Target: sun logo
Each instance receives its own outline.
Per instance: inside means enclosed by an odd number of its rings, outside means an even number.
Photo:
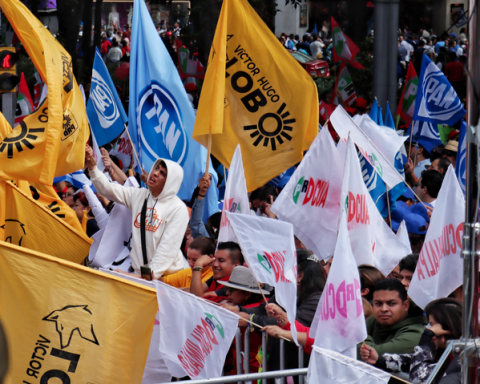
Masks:
[[[295,118],[287,119],[290,115],[289,111],[284,112],[287,104],[283,103],[276,113],[267,113],[261,116],[257,125],[244,126],[245,131],[253,131],[250,135],[251,138],[257,138],[253,144],[255,147],[263,141],[263,146],[267,148],[270,144],[272,150],[276,151],[276,140],[280,144],[284,143],[284,138],[289,141],[293,139],[286,131],[291,132],[294,128],[288,125],[296,122]]]
[[[18,152],[23,152],[23,146],[31,149],[35,148],[31,141],[37,140],[38,136],[34,134],[45,132],[45,128],[28,128],[26,124],[22,121],[12,132],[12,135],[4,139],[2,143],[0,143],[0,153],[4,152],[5,148],[7,148],[7,158],[13,158],[14,147]]]
[[[63,141],[69,137],[77,130],[78,126],[74,116],[73,115],[69,110],[65,110],[63,116],[63,131],[64,129],[62,140]]]

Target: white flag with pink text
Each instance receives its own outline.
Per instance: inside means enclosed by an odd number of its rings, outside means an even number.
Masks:
[[[234,213],[246,214],[250,213],[249,201],[243,164],[240,144],[238,144],[234,153],[228,174],[228,178],[226,184],[222,214],[218,240],[218,242],[237,241],[235,235],[225,214],[226,211]]]
[[[437,198],[423,246],[420,253],[415,272],[408,290],[408,294],[415,303],[422,308],[433,300],[446,297],[463,283],[463,261],[461,257],[463,230],[465,215],[465,199],[455,174],[454,168],[450,166],[446,174]]]
[[[346,217],[343,213],[341,221],[332,264],[328,276],[327,281],[320,300],[311,326],[309,336],[315,339],[314,345],[356,358],[356,345],[367,337],[366,325],[363,308],[359,272],[351,247],[346,222]]]
[[[293,339],[297,343],[295,323],[297,294],[297,267],[293,228],[292,224],[268,218],[248,215],[238,215],[228,212],[227,215],[236,235],[244,257],[248,265],[258,282],[265,283],[275,287],[275,296],[278,304],[285,309],[290,323]]]
[[[171,375],[180,378],[188,375],[192,379],[207,379],[221,376],[225,358],[233,340],[238,324],[238,317],[232,313],[207,301],[163,283],[155,280],[159,307],[160,337],[159,347],[161,356],[165,362]]]
[[[359,160],[352,138],[348,138],[341,198],[341,210],[346,216],[350,242],[357,265],[366,264],[372,265],[379,269],[384,275],[388,275],[403,257],[409,253],[409,249],[393,232],[383,219],[364,183]]]
[[[337,220],[340,207],[340,198],[343,170],[343,166],[330,133],[327,129],[322,129],[315,139],[306,155],[270,209],[283,221],[290,222],[294,227],[294,233],[306,247],[322,259],[327,258],[333,254],[337,235],[337,227],[333,225]]]

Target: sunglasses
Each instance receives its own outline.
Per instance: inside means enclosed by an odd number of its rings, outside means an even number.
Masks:
[[[443,152],[443,156],[452,157],[456,156],[457,154],[458,153],[448,150],[444,150]]]

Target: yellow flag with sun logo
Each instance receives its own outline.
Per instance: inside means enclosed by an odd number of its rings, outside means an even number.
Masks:
[[[303,152],[309,148],[318,132],[318,122],[319,116],[317,88],[312,78],[299,64],[278,40],[246,0],[224,0],[209,58],[209,62],[201,95],[193,134],[193,138],[206,147],[211,136],[211,152],[222,164],[229,168],[237,143],[241,146],[248,192],[256,189],[303,159]],[[222,87],[224,82],[224,92],[214,92]]]
[[[141,383],[158,306],[155,289],[109,275],[37,252],[0,241],[0,315],[9,343],[9,365],[5,384],[22,383],[89,383],[94,384]]]
[[[52,185],[54,177],[73,172],[83,167],[85,146],[89,136],[88,124],[84,102],[79,88],[73,75],[71,57],[36,17],[19,0],[0,0],[0,7],[4,13],[48,88],[48,96],[41,106],[18,125],[0,143],[0,178],[9,180],[24,180]]]

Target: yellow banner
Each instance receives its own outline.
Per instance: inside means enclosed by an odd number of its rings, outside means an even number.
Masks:
[[[5,384],[22,383],[90,383],[94,384],[121,383],[141,383],[156,313],[158,307],[155,290],[150,288],[20,247],[0,241],[0,317],[5,328],[9,344],[10,365]]]
[[[0,0],[0,6],[11,24],[49,90],[47,98],[37,111],[30,115],[0,142],[0,178],[32,181],[52,185],[54,177],[73,172],[84,167],[84,152],[89,133],[86,112],[81,93],[72,72],[71,57],[36,17],[18,0]]]
[[[241,146],[248,192],[256,189],[300,161],[318,132],[318,99],[316,86],[311,77],[299,64],[272,33],[246,0],[224,0],[223,6],[211,50],[210,59],[212,67],[207,69],[193,134],[193,138],[203,145],[207,146],[210,128],[213,134],[211,152],[228,169],[237,144]],[[225,84],[224,93],[215,93],[216,86],[220,89],[222,82],[217,79],[223,76]],[[223,118],[213,113],[213,104],[217,108],[223,105]],[[222,52],[226,43],[226,60],[216,59],[217,53]],[[223,121],[223,132],[217,125]]]
[[[82,262],[88,255],[92,240],[87,237],[85,233],[71,227],[61,219],[56,216],[52,210],[43,206],[10,182],[0,182],[0,214],[0,219],[4,219],[0,224],[0,239],[10,243],[41,252],[76,263]]]
[[[0,142],[8,135],[11,133],[12,129],[10,125],[4,116],[3,113],[0,112]]]

